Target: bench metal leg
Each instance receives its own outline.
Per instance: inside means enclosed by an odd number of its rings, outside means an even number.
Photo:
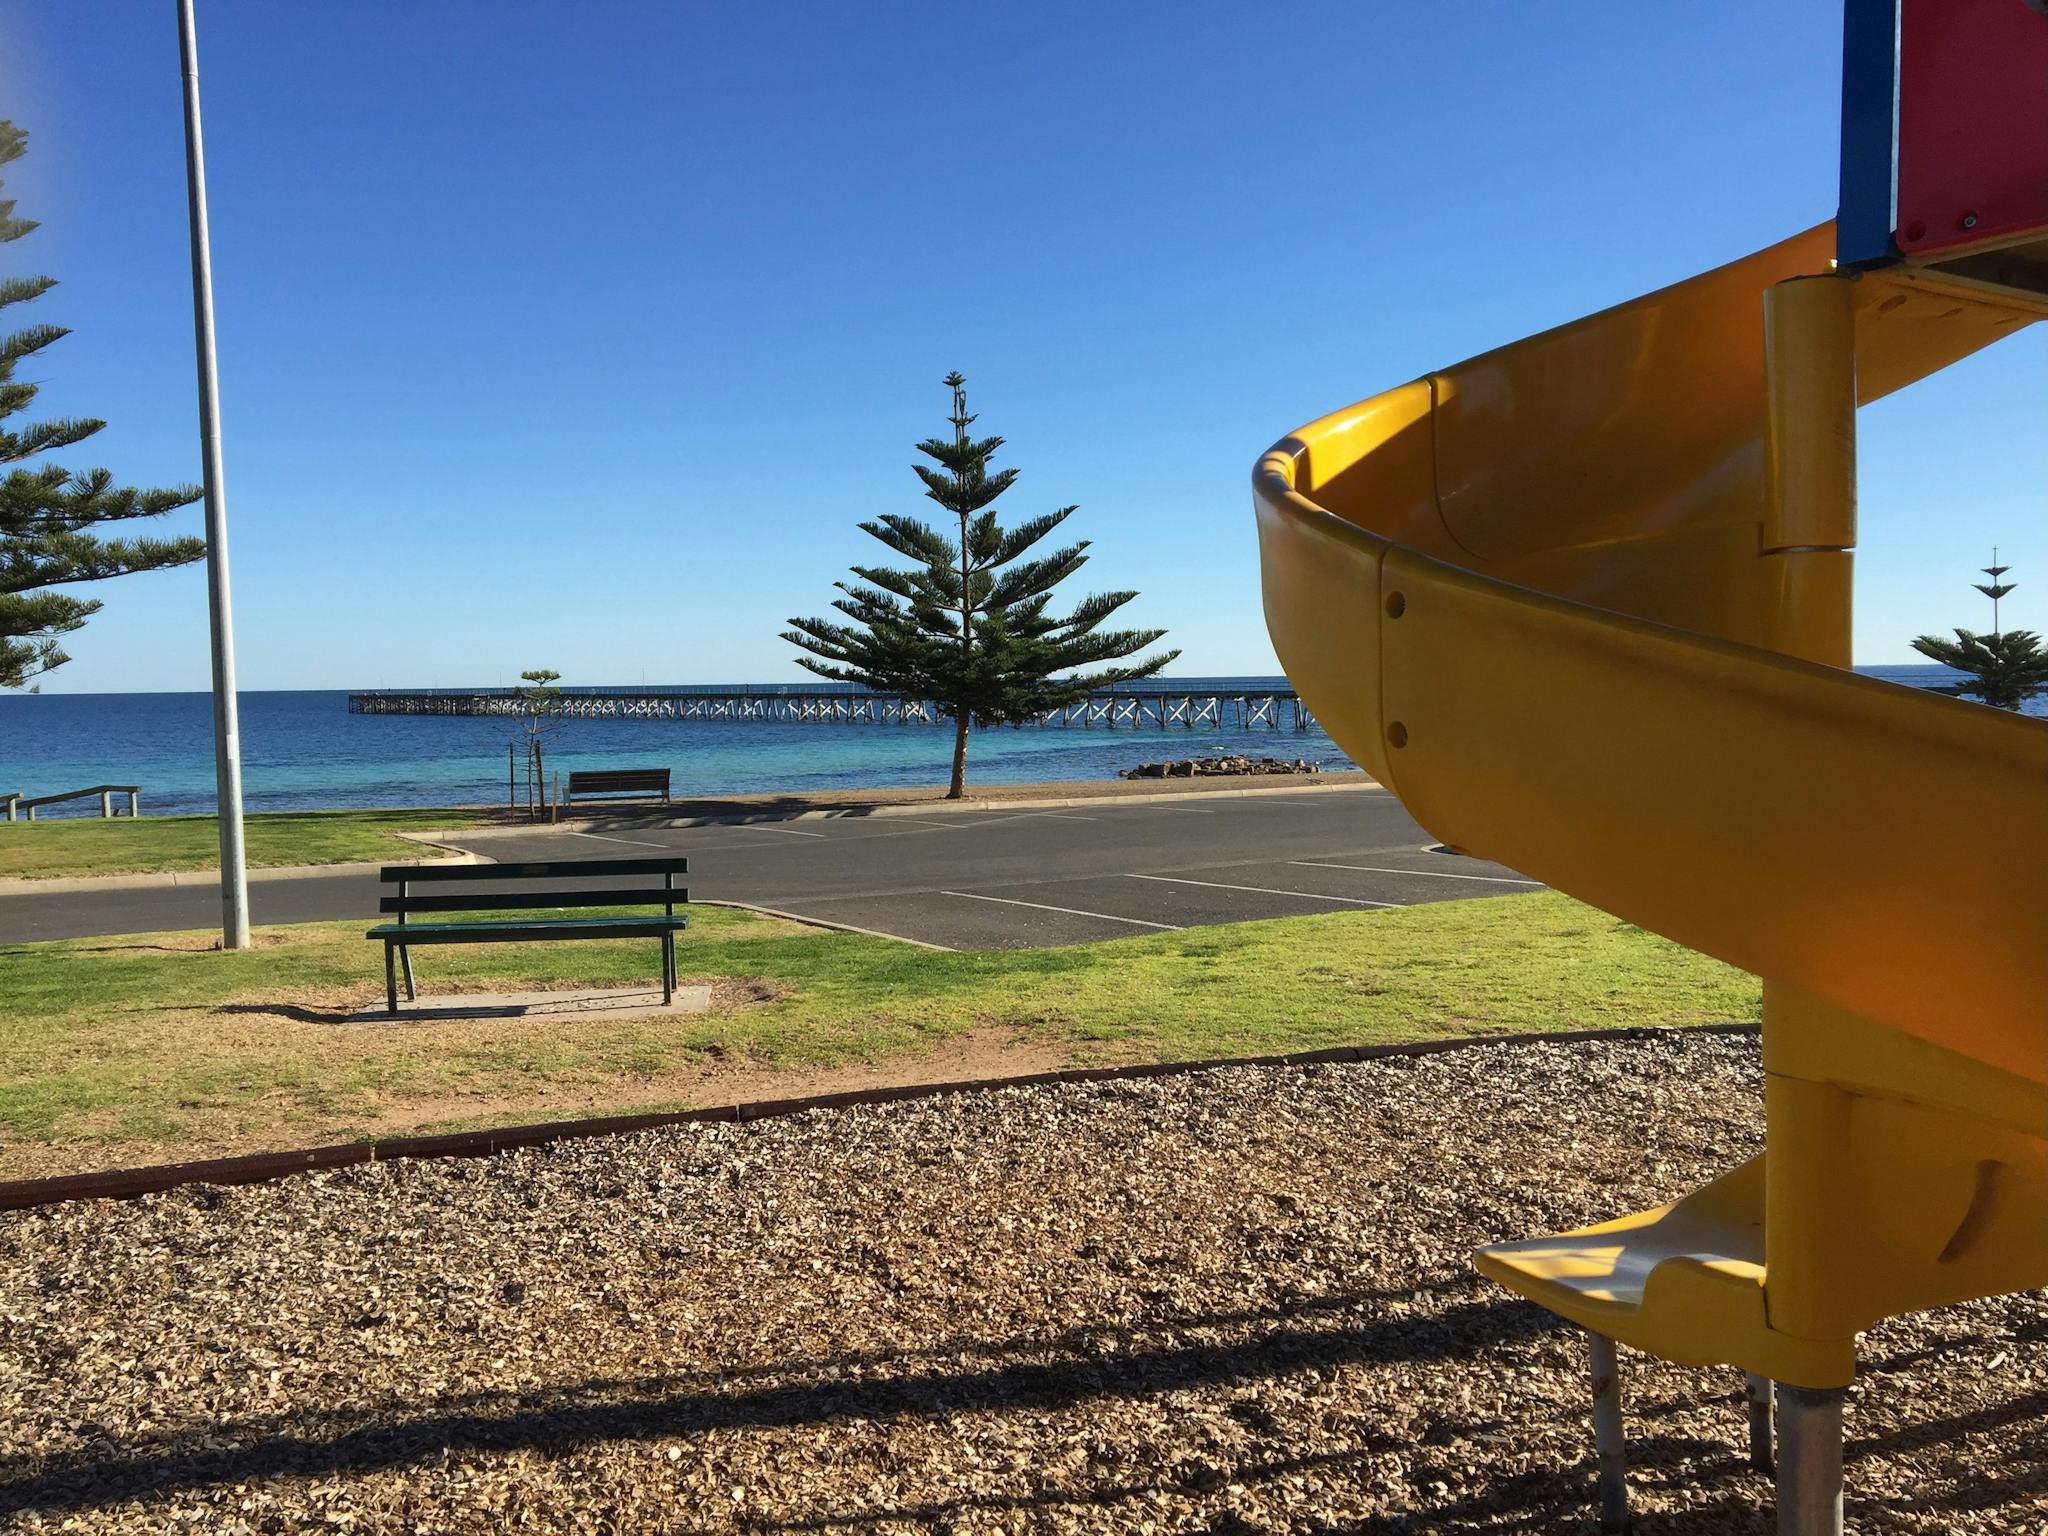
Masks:
[[[1622,1414],[1622,1393],[1615,1341],[1596,1333],[1588,1333],[1589,1361],[1593,1396],[1592,1411],[1596,1457],[1601,1536],[1620,1536],[1629,1529],[1625,1443]]]
[[[1781,1442],[1776,1481],[1779,1536],[1843,1536],[1843,1466],[1842,1411],[1846,1393],[1840,1389],[1818,1390],[1792,1387],[1781,1383],[1777,1387],[1777,1414]]]
[[[664,1006],[672,1005],[676,980],[676,969],[673,933],[668,932],[663,935],[662,948],[663,1000]]]
[[[1751,1465],[1757,1470],[1768,1475],[1774,1471],[1774,1432],[1772,1395],[1773,1383],[1760,1373],[1745,1373],[1749,1455]]]
[[[398,1008],[395,956],[395,946],[387,940],[386,950],[387,1011],[392,1014],[397,1014]]]
[[[405,983],[407,999],[415,1002],[417,997],[410,957],[410,945],[400,945],[398,949]]]

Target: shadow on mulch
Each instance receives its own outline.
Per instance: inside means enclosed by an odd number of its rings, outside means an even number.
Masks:
[[[1362,1363],[1470,1363],[1478,1354],[1568,1327],[1540,1308],[1509,1298],[1454,1300],[1434,1314],[1389,1316],[1347,1328],[1313,1326],[1314,1320],[1372,1305],[1477,1292],[1476,1281],[1467,1277],[1398,1289],[1306,1298],[1256,1310],[1179,1314],[1134,1327],[1082,1327],[1055,1335],[959,1340],[921,1350],[876,1351],[631,1378],[593,1378],[572,1386],[517,1393],[489,1390],[449,1398],[438,1412],[419,1414],[389,1403],[385,1420],[315,1412],[201,1425],[187,1435],[135,1439],[122,1448],[44,1459],[32,1474],[0,1456],[0,1514],[86,1511],[188,1490],[268,1481],[346,1478],[437,1462],[451,1455],[514,1453],[752,1429],[1070,1407],[1093,1400],[1140,1398],[1189,1388],[1247,1386],[1292,1372]],[[1505,1474],[1466,1498],[1417,1493],[1431,1530],[1501,1533],[1590,1529],[1594,1488],[1589,1454],[1574,1465]],[[935,1529],[968,1513],[1121,1507],[1158,1496],[1201,1494],[1203,1468],[1176,1468],[1165,1474],[1074,1490],[1053,1488],[812,1515],[783,1521],[754,1515],[753,1529],[796,1532],[908,1522]],[[1644,1489],[1755,1477],[1732,1443],[1739,1412],[1732,1404],[1730,1442],[1639,1429],[1630,1437],[1631,1479]],[[1713,1536],[1770,1529],[1769,1493],[1759,1489],[1679,1511],[1639,1511],[1633,1527],[1639,1536]],[[2048,1412],[2048,1392],[1847,1444],[1846,1460],[1955,1440]],[[1370,1432],[1342,1450],[1236,1460],[1229,1479],[1248,1484],[1349,1464],[1411,1444]],[[2011,1479],[1990,1478],[1916,1504],[1919,1511],[1993,1509],[2030,1491],[2036,1474],[2024,1471]],[[1230,1344],[1139,1345],[1144,1335],[1269,1323],[1262,1335]],[[1484,1442],[1505,1427],[1492,1421],[1432,1424],[1420,1443]],[[1226,1513],[1212,1519],[1208,1536],[1252,1536],[1262,1528]],[[816,1378],[876,1366],[911,1367],[909,1374],[883,1379]],[[986,1369],[916,1370],[922,1361],[987,1361]],[[1636,1425],[1666,1417],[1665,1403],[1631,1405]],[[1338,1527],[1296,1526],[1306,1536],[1338,1536]],[[1383,1528],[1410,1529],[1413,1515]]]
[[[941,1415],[958,1410],[1048,1410],[1100,1398],[1144,1396],[1205,1385],[1248,1384],[1286,1372],[1363,1362],[1448,1360],[1560,1327],[1556,1319],[1524,1303],[1501,1299],[1458,1303],[1433,1316],[1397,1316],[1347,1329],[1288,1326],[1286,1321],[1447,1288],[1434,1286],[1306,1301],[1249,1313],[1176,1316],[1142,1328],[1085,1328],[1055,1337],[973,1341],[916,1352],[849,1355],[626,1380],[601,1380],[525,1393],[484,1392],[451,1399],[443,1411],[419,1415],[394,1407],[387,1423],[315,1412],[204,1425],[192,1438],[246,1442],[228,1449],[201,1449],[182,1436],[139,1438],[110,1451],[46,1458],[32,1474],[8,1476],[0,1459],[0,1512],[79,1511],[200,1487],[280,1479],[343,1478],[440,1460],[448,1454],[517,1452],[545,1448],[554,1456],[575,1445],[703,1435],[712,1431]],[[889,1379],[809,1379],[731,1390],[732,1384],[768,1376],[814,1377],[838,1368],[965,1356],[988,1359],[989,1368],[919,1372]],[[1262,1322],[1276,1324],[1260,1337],[1232,1343],[1125,1349],[1140,1334]],[[1065,1353],[1072,1358],[1045,1362],[1017,1356]],[[902,1511],[850,1518],[917,1518]],[[1389,1448],[1361,1444],[1346,1455]]]

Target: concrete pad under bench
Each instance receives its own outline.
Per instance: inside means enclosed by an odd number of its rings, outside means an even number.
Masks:
[[[672,1004],[663,1005],[660,987],[650,987],[446,995],[408,1000],[401,998],[395,1015],[380,1001],[349,1016],[349,1023],[450,1021],[483,1018],[528,1018],[541,1021],[557,1018],[634,1020],[658,1016],[701,1014],[710,1008],[712,989],[707,985],[679,985]]]

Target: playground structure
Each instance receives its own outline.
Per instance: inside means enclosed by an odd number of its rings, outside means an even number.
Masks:
[[[2048,315],[2048,17],[2018,0],[1849,0],[1840,218],[1682,283],[1371,397],[1301,428],[1266,453],[1253,474],[1268,627],[1289,677],[1327,732],[1436,836],[1764,978],[1767,1151],[1676,1203],[1570,1233],[1494,1244],[1477,1255],[1484,1274],[1589,1330],[1603,1526],[1627,1526],[1617,1341],[1682,1364],[1735,1366],[1750,1375],[1752,1457],[1776,1468],[1782,1532],[1842,1529],[1841,1409],[1862,1328],[1904,1312],[2048,1284],[2048,724],[1853,675],[1849,658],[1857,406],[1897,391]]]

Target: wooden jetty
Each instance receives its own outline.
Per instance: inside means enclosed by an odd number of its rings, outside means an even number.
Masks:
[[[740,691],[631,688],[564,689],[551,703],[550,712],[570,718],[662,719],[805,724],[882,725],[936,725],[942,718],[928,701],[867,692],[792,689]],[[1032,723],[1040,726],[1114,729],[1173,728],[1220,730],[1306,730],[1314,721],[1293,690],[1159,690],[1101,692],[1044,713]],[[354,714],[468,716],[517,716],[527,707],[516,690],[436,689],[350,693],[347,707]]]

